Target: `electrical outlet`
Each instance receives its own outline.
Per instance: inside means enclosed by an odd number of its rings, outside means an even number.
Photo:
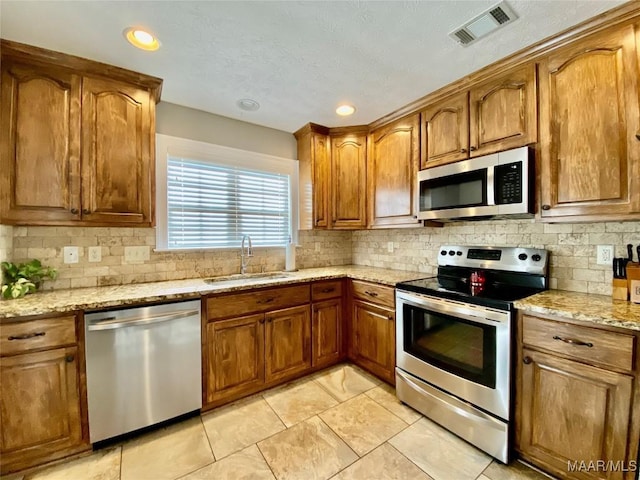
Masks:
[[[65,246],[63,250],[63,255],[64,263],[66,264],[79,263],[79,252],[77,246]]]
[[[597,245],[597,265],[611,265],[613,260],[614,252],[614,247],[611,245]]]
[[[387,245],[387,249],[389,253],[393,253],[394,249],[394,245],[393,241],[389,241]]]
[[[131,246],[124,248],[124,259],[126,263],[142,263],[149,260],[150,256],[150,246]]]
[[[101,247],[99,246],[90,246],[92,247],[88,247],[88,261],[91,262],[100,262],[101,260]]]

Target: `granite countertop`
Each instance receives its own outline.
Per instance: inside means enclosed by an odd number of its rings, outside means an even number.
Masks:
[[[347,277],[392,286],[401,281],[427,277],[431,275],[421,272],[392,270],[371,267],[346,265],[341,266],[305,269],[293,272],[272,272],[284,277],[270,278],[250,277],[215,283],[207,283],[201,278],[149,283],[59,290],[40,292],[18,299],[0,301],[0,319],[14,317],[46,314],[82,310],[90,311],[120,306],[174,300],[193,299],[205,294],[231,292],[253,288],[284,285],[302,282]]]
[[[556,290],[549,290],[515,302],[515,307],[528,312],[552,315],[564,318],[640,331],[640,304],[617,300],[613,300],[609,296],[589,294]]]

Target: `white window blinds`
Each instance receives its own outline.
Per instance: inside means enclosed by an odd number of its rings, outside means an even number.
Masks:
[[[253,246],[282,246],[286,244],[291,233],[291,212],[290,175],[286,174],[169,156],[167,162],[167,248],[172,249],[239,247],[243,234],[251,235]]]

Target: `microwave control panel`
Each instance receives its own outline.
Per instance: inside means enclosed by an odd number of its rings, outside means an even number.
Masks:
[[[494,166],[494,172],[495,204],[500,205],[518,203],[522,203],[522,184],[523,180],[522,161],[501,165]]]

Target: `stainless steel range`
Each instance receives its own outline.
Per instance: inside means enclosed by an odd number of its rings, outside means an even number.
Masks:
[[[548,279],[548,256],[546,250],[523,248],[442,246],[438,258],[438,275],[434,277],[398,283],[396,287],[397,343],[396,389],[398,398],[449,430],[505,463],[509,462],[512,413],[511,379],[513,344],[512,325],[515,315],[513,301],[547,289]]]

